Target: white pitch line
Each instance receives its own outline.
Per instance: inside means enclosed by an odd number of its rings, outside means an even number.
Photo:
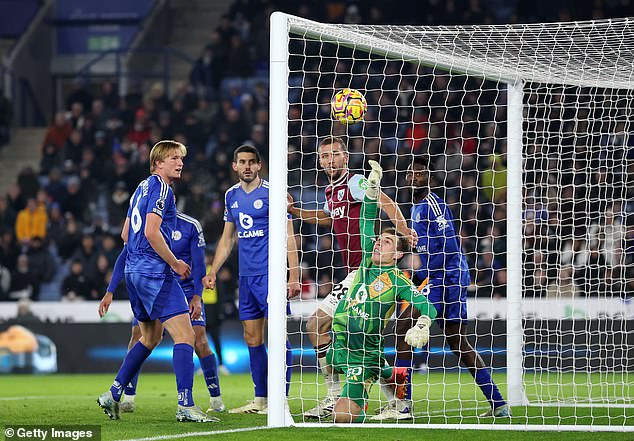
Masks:
[[[91,395],[86,395],[82,396],[74,395],[49,395],[45,396],[24,396],[4,397],[0,397],[0,401],[6,401],[29,400],[34,400],[51,399],[64,398],[62,399],[71,398],[75,399],[78,398],[88,398],[93,396]]]
[[[120,440],[115,441],[154,441],[161,440],[176,439],[199,436],[209,436],[233,433],[245,432],[265,429],[269,428],[265,426],[257,426],[259,427],[244,428],[221,430],[215,431],[197,432],[193,432],[170,435],[164,435],[152,437],[139,438]]]

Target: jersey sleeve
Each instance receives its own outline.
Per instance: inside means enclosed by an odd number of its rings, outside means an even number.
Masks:
[[[397,275],[397,292],[396,297],[413,305],[413,306],[420,314],[428,317],[433,320],[437,315],[437,310],[423,293],[417,289],[415,285],[400,272]]]
[[[323,211],[328,215],[330,215],[330,210],[328,206],[328,201],[325,201],[323,205]]]
[[[165,211],[166,205],[169,203],[173,203],[173,197],[170,199],[171,190],[168,185],[159,179],[151,179],[148,191],[148,201],[146,210],[146,214],[150,213],[154,213],[162,217]]]
[[[205,275],[206,271],[205,260],[205,242],[203,232],[192,226],[193,231],[190,237],[190,252],[192,260],[192,277],[194,285],[194,294],[202,296],[202,292],[203,288],[202,283],[202,279]]]
[[[232,194],[229,191],[225,192],[225,206],[223,220],[226,222],[235,223],[233,216],[230,209],[231,195]]]
[[[356,201],[363,202],[365,195],[365,191],[367,187],[367,182],[366,178],[362,175],[353,175],[348,182],[349,189],[352,196]]]
[[[123,248],[116,261],[113,269],[110,281],[107,288],[107,292],[114,292],[116,288],[122,280],[124,274],[126,257],[127,257],[127,246],[124,244]]]
[[[365,262],[370,256],[374,247],[375,229],[375,225],[378,208],[377,207],[377,201],[364,197],[361,210],[360,223],[361,247],[363,254],[363,261]]]

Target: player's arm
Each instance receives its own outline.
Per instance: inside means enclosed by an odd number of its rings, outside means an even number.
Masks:
[[[378,204],[381,209],[387,216],[395,226],[397,232],[407,237],[412,247],[417,243],[417,234],[414,230],[409,228],[405,218],[397,204],[387,195],[381,191],[378,198]]]
[[[146,215],[146,220],[144,234],[150,244],[156,253],[182,278],[187,278],[191,273],[191,268],[183,260],[177,259],[168,246],[160,230],[160,228],[162,221],[162,217],[157,214],[151,212]]]
[[[205,275],[205,243],[201,232],[200,235],[196,234],[191,235],[190,244],[190,255],[192,259],[192,276],[194,287],[194,293],[190,302],[189,303],[189,310],[190,314],[193,319],[198,319],[202,311],[202,291],[203,289],[202,280]]]
[[[235,240],[235,236],[236,228],[234,223],[230,222],[225,222],[225,223],[222,235],[217,245],[215,254],[209,271],[203,279],[203,284],[205,288],[212,289],[215,287],[216,281],[216,275],[221,266],[223,265],[231,253]]]
[[[406,332],[405,338],[405,342],[413,347],[420,348],[424,346],[429,341],[430,327],[437,314],[435,307],[431,304],[426,296],[413,285],[411,281],[401,274],[397,274],[397,298],[408,302],[413,306],[412,317],[417,319],[416,324]]]
[[[115,263],[112,273],[110,281],[106,290],[106,292],[100,302],[98,310],[100,317],[103,317],[108,311],[113,299],[113,293],[123,278],[125,266],[125,262],[127,255],[127,248],[125,244]]]
[[[287,296],[289,300],[299,295],[301,291],[300,278],[300,269],[297,245],[295,238],[294,227],[291,219],[287,219],[287,248],[289,271],[289,278],[287,286]]]
[[[128,242],[128,235],[129,231],[130,219],[129,215],[128,215],[125,220],[120,237],[123,240],[124,244]]]
[[[299,218],[308,223],[317,225],[321,226],[330,227],[332,224],[332,220],[328,213],[327,213],[322,210],[309,210],[294,206],[294,201],[291,195],[287,193],[287,211],[292,215],[297,218]]]
[[[372,168],[367,180],[367,187],[365,191],[364,199],[362,204],[359,228],[361,236],[361,246],[363,253],[363,261],[365,262],[371,254],[374,246],[375,230],[375,225],[378,212],[377,199],[380,193],[380,183],[382,175],[382,167],[375,161],[369,161]]]

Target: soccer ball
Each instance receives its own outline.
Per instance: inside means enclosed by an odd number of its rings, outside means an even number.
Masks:
[[[331,101],[331,116],[343,124],[353,124],[363,119],[364,116],[367,110],[367,103],[365,98],[362,93],[355,89],[346,88],[339,91],[334,95]]]

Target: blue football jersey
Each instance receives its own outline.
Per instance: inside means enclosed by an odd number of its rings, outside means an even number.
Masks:
[[[421,267],[416,270],[416,274],[421,280],[429,277],[430,281],[442,284],[458,284],[462,286],[468,286],[471,282],[466,258],[461,249],[459,241],[455,231],[453,213],[441,198],[430,192],[422,201],[413,206],[411,214],[411,224],[418,236],[418,241],[416,245],[416,250],[421,260]]]
[[[224,220],[235,225],[238,237],[239,263],[239,276],[255,276],[268,274],[269,208],[269,183],[262,179],[259,186],[248,194],[244,191],[239,183],[229,188],[225,194],[225,207]]]
[[[160,230],[167,244],[171,249],[171,239],[176,220],[176,210],[174,194],[168,184],[158,175],[152,175],[139,184],[131,199],[127,215],[130,219],[129,226],[127,248],[128,255],[126,259],[125,273],[168,274],[172,271],[168,264],[155,252],[145,236],[146,214],[153,213],[163,218]]]
[[[191,268],[191,275],[186,279],[179,281],[189,300],[195,294],[202,295],[202,279],[205,275],[206,270],[205,261],[205,247],[206,245],[202,228],[200,223],[195,219],[180,212],[177,212],[176,224],[172,234],[172,251],[177,258],[186,262]]]

